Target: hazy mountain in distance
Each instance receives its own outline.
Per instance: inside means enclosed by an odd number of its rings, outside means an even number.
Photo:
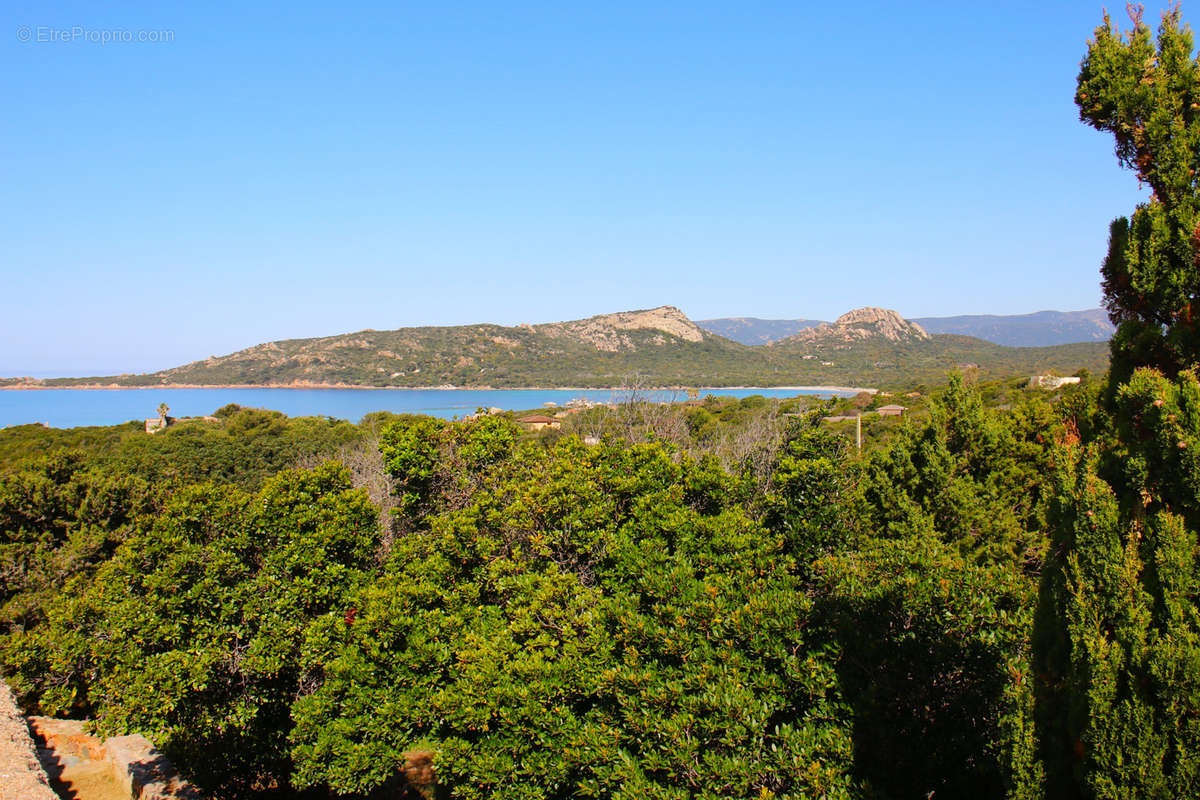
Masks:
[[[1043,346],[1092,341],[1108,341],[1116,330],[1102,308],[1081,311],[1063,312],[1050,310],[1021,315],[971,315],[912,319],[929,332],[965,335],[1008,346]]]
[[[704,320],[696,321],[698,326],[713,333],[746,345],[761,345],[787,338],[805,329],[826,323],[820,320],[796,319],[766,319],[747,317],[735,317]]]
[[[946,317],[912,318],[909,322],[915,323],[931,334],[951,334],[964,335],[1007,346],[1049,346],[1071,343],[1108,341],[1115,331],[1102,308],[1072,312],[1044,311],[1021,315],[969,315]],[[746,345],[764,345],[791,337],[802,331],[829,323],[806,319],[762,319],[749,317],[702,319],[695,324],[708,331]]]

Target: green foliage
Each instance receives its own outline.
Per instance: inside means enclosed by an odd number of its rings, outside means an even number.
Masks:
[[[905,798],[934,796],[995,798],[1022,796],[1023,789],[1040,780],[1029,716],[1031,704],[1027,635],[1033,598],[1032,583],[1009,564],[981,566],[963,558],[959,550],[930,537],[914,536],[874,541],[860,550],[817,562],[822,584],[820,614],[835,624],[841,655],[838,665],[840,687],[852,709],[855,775],[867,785],[866,797]]]
[[[256,488],[265,479],[305,457],[320,453],[332,454],[342,445],[357,440],[361,434],[356,427],[345,421],[316,417],[289,418],[279,412],[245,408],[223,418],[220,423],[196,422],[177,424],[152,436],[135,436],[126,440],[121,448],[106,462],[106,466],[139,475],[156,482],[184,484],[208,480],[233,483],[249,489]]]
[[[432,513],[425,528],[398,541],[382,578],[355,601],[361,612],[352,622],[330,618],[310,635],[306,649],[326,678],[319,689],[295,704],[297,782],[362,793],[387,781],[408,752],[428,748],[437,752],[437,775],[449,797],[595,797],[849,796],[848,751],[833,668],[822,644],[805,636],[813,605],[804,592],[796,550],[789,538],[766,530],[739,505],[737,480],[712,464],[674,459],[663,445],[587,448],[568,438],[549,450],[523,447],[489,473],[469,504]]]
[[[1058,474],[1055,539],[1043,584],[1035,639],[1041,683],[1039,717],[1047,770],[1047,791],[1051,796],[1108,798],[1192,796],[1200,782],[1200,723],[1197,719],[1196,687],[1200,684],[1200,618],[1194,601],[1200,592],[1195,529],[1153,499],[1122,506],[1112,488],[1097,473],[1097,447],[1068,450]]]
[[[928,423],[902,428],[889,447],[873,455],[865,464],[864,491],[868,519],[879,534],[894,537],[939,537],[977,561],[1036,565],[1040,561],[1042,481],[1050,463],[1045,445],[1037,440],[1050,421],[1049,406],[1032,399],[1011,413],[983,407],[978,396],[955,374],[945,393],[932,404]]]
[[[1139,493],[1142,506],[1148,508],[1168,508],[1183,516],[1190,527],[1200,526],[1200,386],[1193,371],[1185,372],[1172,381],[1149,369],[1139,369],[1129,382],[1118,389],[1116,415],[1120,440],[1124,443],[1120,480],[1130,489]]]
[[[1156,40],[1137,12],[1133,29],[1123,35],[1107,17],[1091,42],[1080,70],[1076,98],[1082,120],[1099,130],[1114,134],[1118,159],[1154,191],[1151,200],[1137,207],[1131,219],[1117,219],[1110,229],[1109,252],[1103,267],[1105,304],[1120,329],[1113,341],[1114,385],[1125,382],[1137,366],[1154,366],[1169,376],[1196,363],[1200,350],[1200,308],[1192,308],[1200,286],[1195,254],[1200,220],[1200,202],[1196,172],[1200,164],[1200,63],[1193,57],[1193,36],[1176,9],[1165,13]]]
[[[465,464],[471,470],[478,471],[507,457],[510,453],[519,435],[518,427],[508,419],[501,417],[483,417],[459,429],[464,431],[462,442],[457,451]]]
[[[134,436],[145,436],[143,423],[131,422],[120,425],[83,427],[66,429],[51,428],[36,424],[23,425],[0,428],[0,473],[7,473],[19,470],[31,463],[47,456],[71,451],[82,454],[91,460],[102,454],[107,454],[117,451],[126,440]]]
[[[445,425],[442,421],[429,417],[410,415],[387,426],[381,434],[380,447],[386,470],[396,481],[403,511],[414,507],[431,488],[438,460],[439,448],[439,436]]]
[[[234,488],[201,484],[179,492],[147,529],[129,538],[90,580],[78,581],[49,607],[47,624],[9,638],[4,654],[17,686],[49,714],[94,714],[104,733],[144,732],[207,788],[237,794],[286,780],[290,765],[286,740],[291,702],[312,682],[300,658],[306,627],[319,617],[352,613],[345,598],[366,579],[378,537],[376,512],[361,491],[350,489],[348,473],[332,464],[313,471],[282,472],[252,496]]]
[[[1055,410],[1034,391],[984,388],[995,409],[957,377],[924,415],[900,420],[864,459],[819,421],[821,402],[718,398],[674,407],[640,403],[571,415],[563,428],[602,432],[606,443],[589,447],[565,430],[558,440],[524,434],[503,414],[456,422],[377,414],[358,427],[237,408],[221,409],[220,422],[184,424],[132,443],[100,437],[86,455],[16,468],[0,484],[0,521],[35,580],[13,596],[31,621],[0,640],[0,664],[31,709],[93,717],[104,733],[145,732],[216,796],[252,796],[269,786],[355,793],[401,791],[403,766],[423,752],[432,755],[442,796],[783,797],[1042,796],[1037,734],[1053,739],[1047,715],[1034,717],[1029,641],[1045,511],[1042,477],[1054,471],[1055,441],[1108,441],[1107,418],[1093,389],[1070,392]],[[1138,445],[1103,463],[1109,480],[1135,481],[1154,471],[1179,471],[1162,495],[1188,515],[1190,428],[1200,392],[1149,376],[1117,396],[1123,415],[1144,420]],[[400,496],[393,542],[381,550],[374,508],[340,467],[278,473],[289,440],[311,453],[368,435],[380,439],[381,460]],[[1186,611],[1187,580],[1174,572],[1163,606]],[[1186,648],[1154,665],[1155,675],[1187,675]],[[117,477],[120,464],[139,464],[140,478]],[[74,530],[100,546],[73,550]],[[192,483],[206,473],[222,482]]]
[[[1083,120],[1115,136],[1117,157],[1153,189],[1152,199],[1110,228],[1109,252],[1103,266],[1106,306],[1120,326],[1113,343],[1113,370],[1105,401],[1113,430],[1106,431],[1102,415],[1085,435],[1064,435],[1055,473],[1051,554],[1042,579],[1034,644],[1038,678],[1037,717],[1048,795],[1067,798],[1191,797],[1200,792],[1200,629],[1197,525],[1200,521],[1200,473],[1193,448],[1200,445],[1200,389],[1194,371],[1200,351],[1193,305],[1200,287],[1197,269],[1200,203],[1195,173],[1200,154],[1200,63],[1193,56],[1193,37],[1175,9],[1165,13],[1155,41],[1137,10],[1132,31],[1121,35],[1106,17],[1081,67],[1076,98]]]
[[[959,376],[952,376],[948,389],[931,403],[928,419],[908,421],[886,447],[871,454],[863,466],[863,527],[879,537],[865,540],[858,550],[820,563],[829,587],[824,594],[842,646],[841,685],[853,707],[857,773],[879,797],[949,796],[1042,797],[1042,773],[1034,724],[1029,638],[1036,594],[1036,579],[1044,554],[1043,532],[1046,501],[1043,479],[1052,464],[1051,432],[1059,426],[1058,413],[1037,396],[1027,396],[1008,410],[988,409]]]
[[[503,416],[485,416],[455,424],[419,415],[401,415],[385,425],[380,435],[380,446],[385,468],[395,482],[400,501],[397,512],[413,526],[432,510],[435,501],[463,504],[478,485],[478,476],[491,465],[508,457],[520,434],[516,424]]]
[[[846,549],[852,544],[857,521],[854,517],[858,473],[849,462],[849,442],[815,427],[805,427],[794,433],[779,452],[772,480],[773,489],[767,498],[767,523],[772,530],[784,536],[788,547],[799,556],[800,564],[806,564],[823,555]]]
[[[29,628],[41,622],[44,604],[73,577],[86,574],[107,559],[129,534],[137,517],[156,510],[157,500],[150,486],[138,478],[85,469],[82,454],[65,453],[46,457],[19,472],[0,475],[0,630]]]
[[[89,466],[138,477],[159,485],[181,485],[207,480],[232,483],[254,490],[264,479],[308,456],[335,454],[341,446],[361,439],[363,432],[349,422],[321,417],[289,418],[278,412],[229,405],[218,411],[218,421],[198,420],[180,421],[153,435],[146,435],[141,424],[61,430],[34,425],[0,429],[0,473],[18,469],[35,457],[73,450],[84,452]]]

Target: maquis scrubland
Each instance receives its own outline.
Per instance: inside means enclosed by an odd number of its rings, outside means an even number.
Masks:
[[[1082,121],[1115,137],[1117,157],[1153,195],[1112,225],[1102,273],[1107,310],[1117,325],[1109,375],[1050,397],[1019,391],[994,404],[971,382],[955,375],[923,414],[898,422],[861,453],[815,409],[713,399],[669,407],[635,403],[583,413],[562,430],[530,435],[501,414],[454,422],[375,414],[357,425],[226,407],[215,424],[179,426],[150,438],[115,431],[3,432],[0,484],[0,667],[29,712],[89,718],[100,733],[146,733],[211,797],[684,798],[1180,798],[1200,796],[1200,308],[1200,68],[1190,31],[1171,10],[1155,33],[1137,14],[1124,32],[1106,18],[1087,46],[1075,93]]]

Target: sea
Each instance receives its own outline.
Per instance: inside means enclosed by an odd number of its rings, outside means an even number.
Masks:
[[[156,417],[159,404],[166,403],[173,417],[205,416],[228,404],[275,410],[291,416],[324,416],[356,422],[368,413],[379,411],[422,414],[449,419],[469,415],[481,408],[521,410],[563,406],[577,399],[598,403],[619,402],[630,397],[627,390],[530,389],[510,390],[440,389],[305,389],[281,388],[154,388],[150,389],[88,389],[0,390],[0,427],[36,423],[58,428],[111,425]],[[801,395],[849,396],[854,392],[788,388],[716,388],[700,390],[700,397],[709,395],[741,397],[760,395],[771,398],[786,398]],[[640,398],[659,402],[686,400],[685,392],[662,390],[638,393]]]

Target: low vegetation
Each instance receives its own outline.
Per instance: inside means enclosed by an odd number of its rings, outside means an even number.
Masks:
[[[1037,484],[1055,445],[1036,434],[1063,425],[1062,414],[1099,395],[1098,385],[1071,389],[1070,403],[1012,383],[971,388],[958,377],[934,403],[912,397],[907,420],[871,418],[871,396],[838,401],[707,398],[669,405],[629,401],[565,415],[560,430],[525,432],[505,414],[454,422],[376,414],[357,425],[224,408],[216,420],[145,433],[9,429],[0,437],[42,442],[43,455],[8,462],[0,487],[6,574],[27,576],[6,597],[1,663],[27,706],[47,714],[91,716],[104,733],[143,731],[216,797],[331,790],[352,795],[399,783],[413,754],[433,753],[439,785],[452,796],[662,795],[892,796],[1016,785],[1028,767],[1030,713],[1029,648],[1047,503]],[[882,431],[862,455],[822,417],[852,407]],[[287,452],[311,468],[268,467],[253,442],[273,459]],[[159,456],[193,466],[164,477]],[[940,737],[936,759],[925,750],[929,735]]]

